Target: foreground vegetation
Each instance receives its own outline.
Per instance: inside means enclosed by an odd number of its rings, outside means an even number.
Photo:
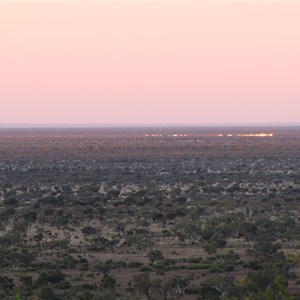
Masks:
[[[244,157],[236,155],[203,157],[199,155],[172,157],[172,147],[168,148],[170,158],[158,158],[156,154],[135,157],[131,154],[102,159],[86,143],[85,156],[80,158],[74,154],[61,158],[43,154],[32,157],[13,157],[2,149],[3,158],[0,163],[0,299],[125,299],[146,299],[150,300],[171,299],[246,299],[251,300],[270,299],[300,299],[300,226],[299,222],[300,202],[300,159],[296,151],[294,156],[284,157],[283,144],[267,158],[267,148],[275,145],[271,140],[251,156]],[[185,152],[189,149],[189,141],[185,140]],[[34,139],[34,143],[43,145],[44,141]],[[155,151],[164,151],[158,143]],[[78,146],[81,150],[81,141],[79,137]]]

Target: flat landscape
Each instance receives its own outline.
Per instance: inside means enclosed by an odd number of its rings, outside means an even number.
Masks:
[[[158,128],[0,128],[0,299],[79,299],[161,300],[240,299],[258,300],[269,299],[300,299],[300,127],[168,127]]]

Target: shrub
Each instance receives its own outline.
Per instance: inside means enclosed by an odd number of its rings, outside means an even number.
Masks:
[[[86,226],[82,228],[82,233],[86,235],[96,235],[97,233],[97,229],[91,226]]]

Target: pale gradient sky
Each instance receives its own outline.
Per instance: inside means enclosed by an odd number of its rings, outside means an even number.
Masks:
[[[245,1],[134,1],[57,1],[0,1],[0,123],[74,123],[110,124],[115,123],[153,123],[202,123],[300,122],[300,1]]]

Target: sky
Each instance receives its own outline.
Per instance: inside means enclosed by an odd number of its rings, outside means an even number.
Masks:
[[[0,124],[169,124],[300,123],[300,1],[283,0],[189,1],[125,1],[50,1],[0,1]]]

